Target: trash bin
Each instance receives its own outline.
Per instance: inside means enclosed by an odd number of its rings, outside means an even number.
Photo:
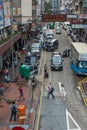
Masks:
[[[19,73],[22,77],[29,78],[30,76],[30,67],[28,65],[22,64],[19,68]]]

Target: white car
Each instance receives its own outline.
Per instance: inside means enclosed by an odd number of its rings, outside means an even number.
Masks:
[[[49,38],[53,39],[54,38],[54,34],[53,30],[47,30],[45,34],[46,39],[51,39]]]
[[[61,30],[59,26],[57,29],[56,27],[56,34],[61,34]]]

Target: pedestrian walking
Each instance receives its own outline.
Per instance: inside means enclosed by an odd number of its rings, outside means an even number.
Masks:
[[[6,68],[4,68],[3,73],[5,75],[7,75],[9,72],[10,71]]]
[[[23,89],[21,84],[18,89],[20,96],[19,94],[19,99],[23,98],[21,99],[25,100],[24,95]]]
[[[44,78],[48,78],[49,76],[48,70],[47,69],[47,65],[45,63],[44,68]]]
[[[47,72],[47,65],[45,63],[44,68],[44,73]]]
[[[4,97],[4,88],[2,84],[0,84],[0,103],[1,101]]]
[[[32,90],[36,89],[35,88],[36,82],[35,76],[33,76],[32,80],[31,84],[32,82]]]
[[[6,87],[9,87],[10,85],[10,74],[8,72],[5,76]]]
[[[15,102],[14,100],[10,106],[11,111],[11,115],[9,121],[13,121],[12,120],[14,116],[14,121],[16,121],[17,109],[17,104],[16,106]]]
[[[67,94],[63,84],[61,84],[61,90],[62,100],[65,101],[66,97]]]
[[[49,98],[51,94],[52,98],[56,98],[55,97],[53,93],[55,90],[51,82],[50,82],[48,86],[47,87],[47,98]]]

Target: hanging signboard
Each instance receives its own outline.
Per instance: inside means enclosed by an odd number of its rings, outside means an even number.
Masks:
[[[6,27],[11,25],[10,12],[10,4],[9,0],[4,0],[3,4],[4,12],[4,23],[5,25],[4,26]]]
[[[2,0],[0,0],[0,28],[1,30],[4,26],[3,25],[3,5]]]
[[[87,25],[85,24],[86,25],[82,24],[72,24],[72,28],[87,28]]]
[[[87,14],[79,14],[78,17],[80,19],[87,19]]]
[[[78,17],[78,15],[76,14],[69,14],[71,15],[67,15],[67,19],[77,19]]]
[[[56,21],[61,22],[67,21],[66,20],[66,15],[64,14],[59,14],[55,15],[49,14],[43,14],[42,17],[42,22],[58,22]]]
[[[13,16],[20,16],[21,14],[21,9],[17,7],[16,7],[14,8],[13,9]]]

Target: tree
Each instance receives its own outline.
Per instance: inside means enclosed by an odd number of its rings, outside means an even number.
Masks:
[[[43,12],[46,14],[52,14],[52,7],[50,3],[49,2],[45,2],[44,7],[45,11]]]

